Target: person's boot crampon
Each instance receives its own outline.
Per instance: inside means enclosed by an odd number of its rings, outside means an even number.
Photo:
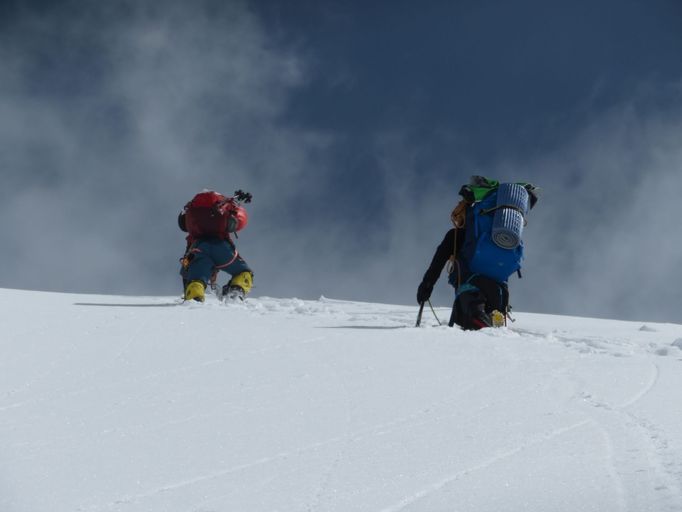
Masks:
[[[471,320],[472,327],[476,330],[489,327],[493,327],[493,321],[490,316],[485,312],[485,308],[483,304],[479,304],[472,315]]]
[[[246,298],[246,294],[243,289],[237,286],[231,286],[227,284],[222,287],[222,299],[229,301],[242,301]]]
[[[228,284],[224,285],[222,289],[222,295],[224,299],[231,300],[239,300],[243,301],[253,286],[253,274],[249,271],[245,271],[233,277]]]

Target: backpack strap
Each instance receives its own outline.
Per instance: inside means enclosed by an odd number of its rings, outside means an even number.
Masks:
[[[523,209],[515,205],[508,204],[504,204],[502,205],[498,205],[491,208],[485,209],[480,211],[481,216],[482,215],[486,215],[492,213],[497,210],[503,208],[508,208],[519,212],[523,216],[525,217],[525,213],[526,213]]]

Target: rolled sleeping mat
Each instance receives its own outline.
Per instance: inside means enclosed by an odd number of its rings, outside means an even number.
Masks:
[[[522,237],[524,224],[524,218],[529,209],[529,196],[527,191],[524,186],[512,183],[504,183],[499,185],[497,196],[497,209],[495,210],[492,227],[492,238],[496,245],[504,249],[514,249],[520,245]]]

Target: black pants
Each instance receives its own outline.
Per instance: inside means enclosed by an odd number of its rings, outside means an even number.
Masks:
[[[466,330],[479,329],[478,324],[473,323],[472,320],[481,309],[489,315],[495,310],[505,313],[507,312],[509,297],[507,283],[499,283],[494,280],[481,275],[474,275],[465,282],[465,285],[470,285],[471,288],[458,294],[453,305],[452,313],[450,319],[449,326],[459,325],[462,329]]]

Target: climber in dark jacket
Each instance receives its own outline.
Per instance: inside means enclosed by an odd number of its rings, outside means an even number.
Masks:
[[[449,324],[451,327],[455,324],[466,330],[473,330],[492,326],[494,322],[492,317],[493,311],[506,312],[508,304],[508,289],[506,281],[501,283],[482,275],[470,273],[463,262],[461,252],[464,246],[466,237],[466,229],[462,227],[450,229],[445,235],[442,241],[437,248],[430,264],[423,277],[417,291],[417,302],[421,304],[429,300],[434,286],[447,263],[450,262],[448,282],[455,288],[456,296]]]
[[[524,248],[520,242],[520,232],[516,246],[501,250],[505,255],[500,256],[500,246],[494,245],[486,229],[490,229],[494,211],[504,208],[522,217],[537,202],[536,189],[532,184],[504,184],[478,176],[473,176],[470,184],[463,186],[460,191],[462,199],[451,213],[451,218],[454,228],[447,231],[417,289],[417,301],[421,306],[430,299],[434,286],[449,260],[448,281],[455,289],[455,299],[449,325],[457,324],[465,330],[504,325],[509,311],[509,296],[507,280],[510,273],[519,272]],[[496,206],[497,188],[516,191],[521,206],[506,203]]]
[[[465,330],[478,329],[493,325],[491,314],[493,310],[505,311],[508,300],[508,293],[506,283],[500,283],[481,275],[470,276],[465,268],[461,264],[460,251],[464,246],[466,235],[465,227],[450,229],[446,234],[434,253],[431,263],[425,273],[417,291],[417,302],[421,304],[429,300],[434,286],[447,263],[451,261],[448,282],[456,288],[456,298],[449,324],[451,326],[457,324]]]

